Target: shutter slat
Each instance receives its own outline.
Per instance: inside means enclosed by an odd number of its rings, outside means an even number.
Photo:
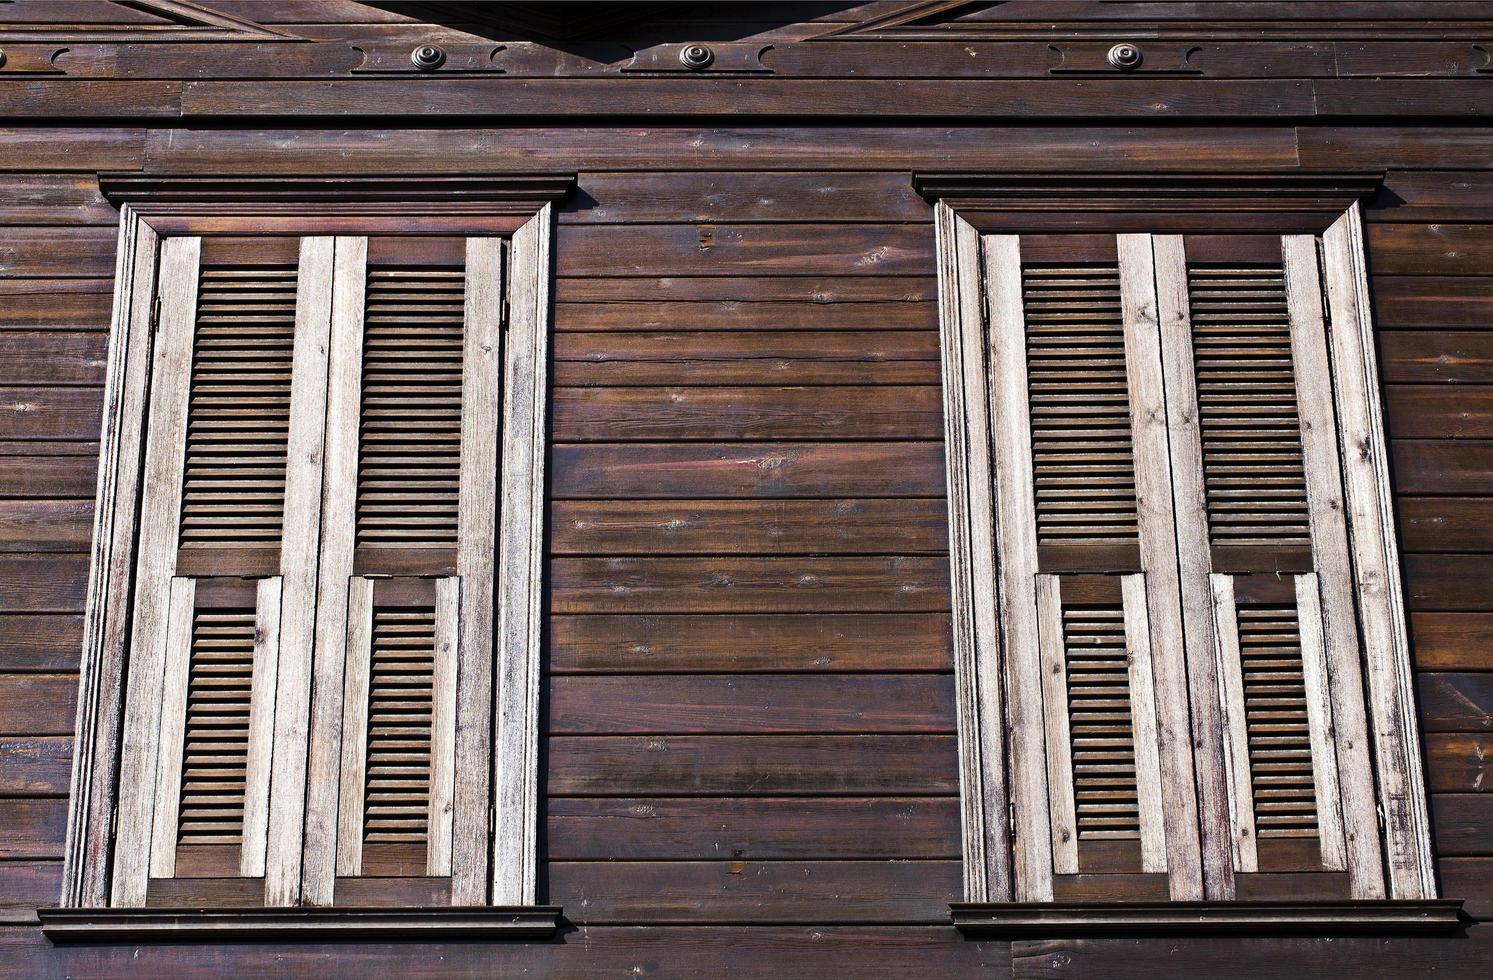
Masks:
[[[193,613],[177,838],[178,845],[238,845],[242,841],[257,611],[252,607],[198,609]]]
[[[1188,265],[1188,287],[1210,541],[1214,546],[1233,545],[1274,549],[1298,549],[1310,546],[1310,530],[1286,291],[1282,265],[1266,263],[1236,266],[1193,263]]]
[[[292,358],[296,310],[297,266],[285,265],[201,267],[189,398],[179,546],[189,549],[278,548],[282,536],[286,454],[289,426]]]
[[[1256,833],[1261,840],[1273,837],[1317,837],[1317,808],[1306,688],[1303,677],[1297,605],[1293,602],[1274,604],[1239,604],[1237,611],[1242,688]]]
[[[362,547],[419,548],[454,548],[457,542],[462,400],[465,275],[461,269],[372,268],[367,280],[355,543]]]
[[[1022,268],[1033,469],[1038,545],[1134,543],[1138,538],[1131,433],[1118,265],[1111,263],[1073,266],[1027,263]]]
[[[363,807],[363,843],[426,843],[428,834],[433,696],[435,666],[436,614],[433,606],[385,606],[374,604],[368,686],[367,745]]]
[[[1120,601],[1098,604],[1067,604],[1062,611],[1063,641],[1068,690],[1068,716],[1078,841],[1105,839],[1140,839],[1140,829],[1125,617]]]

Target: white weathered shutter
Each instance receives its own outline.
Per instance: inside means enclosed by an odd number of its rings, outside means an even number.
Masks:
[[[987,310],[986,350],[968,336],[960,344],[960,357],[982,367],[945,380],[959,386],[966,405],[988,399],[993,513],[970,512],[971,525],[991,521],[1000,600],[1000,647],[1007,676],[1016,899],[1044,900],[1085,887],[1151,898],[1149,875],[1166,874],[1165,893],[1177,898],[1202,898],[1187,691],[1154,281],[1150,255],[1124,240],[1085,241],[1076,252],[1064,240],[987,234],[981,238],[980,274]],[[1078,875],[1114,875],[1106,885],[1079,886]],[[973,233],[955,217],[954,234]]]
[[[1203,488],[1189,514],[1179,516],[1179,545],[1198,565],[1183,586],[1212,607],[1225,744],[1233,866],[1241,874],[1315,870],[1348,872],[1351,897],[1374,898],[1384,894],[1353,590],[1318,247],[1314,236],[1198,242],[1191,250],[1179,236],[1155,239],[1166,275],[1187,286],[1174,294],[1174,357],[1168,379],[1173,417],[1196,419],[1199,436],[1192,476]]]
[[[309,618],[294,638],[282,631],[281,604],[293,601],[304,617],[314,605],[314,579],[286,572],[316,550],[316,519],[286,487],[320,483],[319,455],[298,468],[289,464],[298,431],[320,433],[322,404],[293,393],[295,374],[314,374],[326,361],[318,340],[320,270],[314,239],[302,251],[299,263],[244,261],[220,247],[204,260],[203,239],[183,236],[162,241],[158,325],[155,333],[139,537],[114,870],[113,903],[124,906],[145,904],[152,879],[266,876],[278,700],[283,697],[281,653],[287,646],[309,661]]]

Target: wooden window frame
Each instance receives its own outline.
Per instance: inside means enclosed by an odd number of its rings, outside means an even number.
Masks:
[[[913,183],[935,207],[944,401],[964,875],[964,900],[951,905],[956,926],[970,935],[1122,931],[1432,929],[1455,928],[1460,902],[1437,900],[1407,631],[1358,201],[1375,191],[1383,175],[1302,173],[1149,175],[1051,174],[919,174]],[[1212,814],[1226,834],[1208,833],[1208,809],[1227,796],[1224,760],[1199,758],[1217,782],[1215,801],[1201,804],[1203,886],[1173,888],[1169,903],[1053,903],[1053,857],[1065,861],[1048,828],[1064,809],[1020,805],[1019,800],[1047,800],[1048,756],[1037,739],[1007,738],[1010,731],[1044,731],[1041,706],[1050,668],[1014,670],[1003,653],[1003,630],[1036,632],[1042,593],[1012,592],[1011,566],[1035,572],[1028,522],[1001,516],[1010,498],[1031,499],[1017,467],[996,466],[996,446],[1019,455],[1029,436],[1020,429],[1023,413],[997,410],[1026,400],[1024,359],[999,350],[1001,305],[986,298],[1021,290],[1010,278],[1020,259],[1004,254],[1018,233],[1097,232],[1118,235],[1121,264],[1172,262],[1164,250],[1184,232],[1284,235],[1288,265],[1302,262],[1289,243],[1320,234],[1332,328],[1328,333],[1333,383],[1310,413],[1336,419],[1307,451],[1330,452],[1342,466],[1348,541],[1362,635],[1368,721],[1373,733],[1376,802],[1383,814],[1382,884],[1361,889],[1372,898],[1335,902],[1242,902],[1234,900],[1229,854],[1228,813]],[[1197,441],[1197,423],[1164,402],[1179,397],[1169,389],[1149,414],[1175,430],[1156,441],[1155,465],[1175,464]],[[1161,293],[1150,310],[1127,309],[1126,323],[1147,317],[1162,335],[1177,312],[1175,269],[1149,270]],[[1209,596],[1182,595],[1190,631],[1215,629],[1195,616]],[[1168,478],[1167,501],[1201,494],[1200,486],[1177,486]],[[1193,701],[1199,696],[1196,666],[1183,681]],[[1331,505],[1321,487],[1312,490],[1313,507]],[[1199,529],[1181,521],[1178,530],[1196,544]]]
[[[154,324],[159,314],[159,266],[171,236],[236,235],[389,235],[506,236],[514,254],[481,320],[504,334],[504,363],[484,373],[484,391],[503,412],[481,434],[463,424],[462,467],[499,468],[504,475],[498,494],[463,494],[462,509],[485,528],[492,555],[458,554],[459,566],[487,560],[497,572],[490,590],[474,596],[469,628],[481,631],[484,605],[495,653],[490,676],[463,686],[456,699],[494,713],[494,734],[454,750],[488,754],[495,783],[454,772],[455,792],[487,798],[481,826],[455,828],[459,863],[464,840],[467,864],[480,863],[481,877],[461,885],[453,904],[486,909],[486,915],[455,915],[452,908],[393,909],[357,920],[356,928],[435,935],[550,935],[558,925],[559,908],[537,907],[538,738],[544,466],[554,207],[575,183],[573,173],[433,177],[294,176],[263,178],[169,177],[101,174],[100,187],[121,212],[106,380],[91,568],[88,585],[61,907],[40,913],[50,934],[88,939],[122,921],[131,929],[180,936],[229,935],[238,922],[249,935],[269,913],[288,935],[338,932],[334,909],[258,908],[198,920],[182,910],[121,907],[111,881],[132,618],[141,500]],[[279,904],[301,901],[300,845],[293,864]],[[325,907],[332,896],[314,893],[309,898]]]

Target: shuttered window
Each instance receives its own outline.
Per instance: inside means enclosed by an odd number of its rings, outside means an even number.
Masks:
[[[541,518],[550,210],[547,206],[510,236],[165,237],[159,240],[159,262],[128,285],[154,293],[148,367],[134,367],[143,392],[143,453],[116,827],[110,868],[112,905],[533,905],[535,706],[527,678],[537,677],[538,529]]]
[[[962,740],[965,785],[1008,794],[1009,813],[983,807],[985,826],[965,847],[982,865],[965,880],[970,901],[1425,898],[1428,885],[1403,858],[1426,846],[1402,785],[1418,767],[1387,729],[1370,739],[1370,720],[1399,710],[1372,666],[1396,655],[1384,637],[1403,624],[1382,565],[1395,547],[1382,513],[1383,462],[1364,426],[1377,412],[1355,211],[1317,235],[982,234],[941,203],[939,221],[956,649],[962,689],[975,701],[977,725]],[[1004,761],[990,750],[991,723],[1009,731]],[[1009,817],[1011,854],[990,827]],[[993,568],[995,590],[979,585]]]

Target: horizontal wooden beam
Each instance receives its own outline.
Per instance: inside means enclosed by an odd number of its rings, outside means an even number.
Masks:
[[[135,908],[131,909],[51,908],[37,910],[43,932],[53,943],[126,941],[130,942],[243,939],[333,939],[351,941],[365,937],[381,942],[393,936],[425,938],[538,939],[553,937],[559,929],[562,911],[558,906],[489,907],[341,908],[334,910],[310,908],[186,909]]]
[[[1310,933],[1327,934],[1346,932],[1450,932],[1461,925],[1462,900],[1388,901],[1374,900],[1350,901],[1276,902],[1032,903],[957,903],[950,906],[954,926],[967,937],[1064,936],[1086,934]]]

